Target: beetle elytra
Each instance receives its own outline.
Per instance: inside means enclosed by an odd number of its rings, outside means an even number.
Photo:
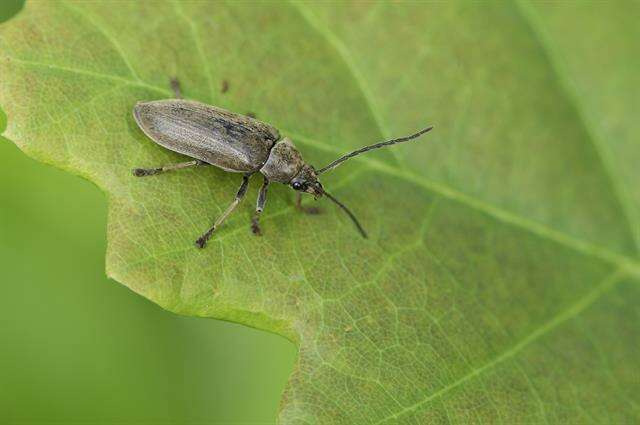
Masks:
[[[288,185],[297,192],[297,206],[301,211],[301,193],[312,194],[316,199],[325,196],[342,209],[351,219],[363,237],[368,237],[355,216],[347,207],[326,191],[318,180],[319,175],[335,168],[345,161],[367,151],[412,140],[431,130],[433,125],[410,135],[366,146],[340,157],[328,165],[318,170],[304,161],[302,156],[288,137],[282,137],[277,129],[253,118],[201,103],[182,99],[177,79],[171,79],[171,85],[177,98],[137,103],[133,110],[135,121],[143,132],[154,142],[168,149],[192,157],[191,161],[147,169],[138,168],[133,170],[134,175],[140,177],[153,175],[168,171],[204,165],[213,165],[226,171],[243,174],[242,183],[233,201],[217,220],[196,242],[197,247],[203,248],[214,232],[233,211],[245,196],[250,176],[256,173],[262,173],[264,180],[258,195],[256,209],[252,219],[252,229],[255,234],[260,234],[259,219],[266,202],[267,189],[270,183],[276,182]]]

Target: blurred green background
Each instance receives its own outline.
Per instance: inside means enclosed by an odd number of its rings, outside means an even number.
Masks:
[[[79,178],[29,159],[10,142],[0,137],[0,264],[2,289],[0,299],[0,423],[230,423],[274,423],[280,396],[294,363],[296,352],[292,344],[280,337],[237,325],[213,320],[181,317],[168,313],[105,276],[104,263],[106,244],[106,198],[94,185]],[[19,11],[22,2],[2,0],[0,4],[0,23]]]

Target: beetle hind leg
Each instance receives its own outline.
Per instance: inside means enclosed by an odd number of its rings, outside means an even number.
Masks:
[[[243,180],[234,200],[219,218],[215,221],[214,225],[210,228],[199,238],[195,242],[196,246],[203,249],[207,242],[211,237],[216,229],[221,226],[226,219],[234,210],[244,197],[246,194],[250,175],[248,174],[243,176]]]
[[[156,168],[136,168],[132,170],[133,175],[137,177],[142,177],[160,174],[164,172],[174,170],[187,168],[194,167],[206,164],[204,161],[197,160],[190,161],[181,163],[171,164]]]

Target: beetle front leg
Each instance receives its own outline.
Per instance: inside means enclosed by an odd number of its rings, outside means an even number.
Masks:
[[[159,174],[168,171],[187,168],[194,167],[206,164],[204,161],[196,160],[185,162],[181,163],[171,164],[157,168],[148,168],[150,169],[137,168],[132,170],[134,176],[138,177],[142,177]]]
[[[302,203],[302,194],[299,192],[297,192],[296,205],[296,209],[304,213],[312,215],[316,215],[321,213],[321,209],[317,207],[306,207],[302,206],[301,201]]]
[[[233,211],[241,201],[244,197],[247,191],[250,174],[243,175],[243,180],[234,200],[220,217],[215,221],[214,225],[201,236],[195,243],[199,248],[204,248],[207,242],[211,237],[213,233],[218,227],[222,225],[225,220]]]
[[[262,234],[259,224],[259,219],[262,212],[264,208],[266,201],[267,189],[269,184],[269,180],[264,176],[264,181],[258,195],[255,212],[252,218],[252,222],[251,227],[254,234],[258,236]]]

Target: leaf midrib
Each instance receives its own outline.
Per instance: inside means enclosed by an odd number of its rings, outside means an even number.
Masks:
[[[299,12],[307,24],[325,38],[325,42],[334,48],[338,56],[344,63],[354,79],[363,96],[364,101],[372,114],[379,130],[385,138],[389,138],[388,128],[378,107],[373,93],[369,88],[365,78],[354,61],[353,54],[334,32],[317,20],[312,12],[308,9],[304,3],[293,0],[289,0],[288,4]],[[588,126],[576,99],[570,95],[571,91],[568,86],[562,85],[562,93],[566,99],[576,110],[578,118],[595,149],[609,183],[612,187],[615,197],[623,211],[628,229],[635,243],[636,251],[640,250],[640,236],[636,239],[629,203],[622,186],[603,155],[601,145],[595,138],[594,134]],[[496,209],[490,204],[457,191],[445,185],[439,184],[414,173],[393,167],[383,171],[412,181],[425,188],[440,194],[448,191],[452,196],[448,199],[454,199],[469,205],[478,202],[478,209],[486,212],[493,208],[493,217],[502,216],[503,220],[508,222],[521,219],[527,220],[530,224],[522,223],[531,232],[536,222],[514,214],[510,217],[505,216],[511,214],[504,210]],[[567,80],[555,65],[556,61],[552,60],[553,55],[548,51],[548,45],[542,41],[532,22],[525,15],[519,7],[522,0],[518,0],[515,6],[519,15],[532,28],[535,40],[539,42],[541,51],[547,58],[551,68],[556,74],[557,79],[562,81]],[[614,252],[599,252],[601,248],[595,245],[590,247],[588,242],[575,239],[579,246],[566,239],[565,243],[571,243],[573,249],[598,257],[603,254],[608,257]],[[552,227],[543,226],[547,229],[540,228],[540,233],[532,232],[539,236],[543,235],[557,242],[563,239],[574,238],[559,231],[555,236],[547,231],[554,231]],[[630,269],[637,269],[640,261],[624,256],[615,261],[618,266],[628,268],[624,263],[628,261],[636,264]],[[317,147],[317,142],[312,139],[297,135],[300,140],[306,139],[308,144],[313,142]],[[376,166],[381,165],[388,167],[386,163],[376,162]],[[462,201],[463,196],[467,201]]]
[[[559,244],[590,257],[594,257],[628,270],[632,274],[640,276],[640,262],[632,258],[596,244],[575,237],[515,213],[510,212],[454,189],[446,185],[430,180],[413,172],[396,168],[374,158],[361,156],[358,160],[381,172],[400,178],[417,185],[432,193],[457,202],[474,210],[481,211],[499,222],[522,229],[539,237]],[[73,73],[90,77],[117,81],[127,85],[143,88],[168,96],[172,96],[172,91],[158,86],[116,75],[20,59],[4,55],[3,58],[19,64]],[[282,129],[286,133],[305,144],[336,154],[342,154],[342,152],[313,138]]]
[[[547,60],[550,68],[555,74],[560,86],[560,93],[564,96],[567,103],[574,107],[578,120],[588,136],[588,142],[592,145],[601,164],[604,174],[625,219],[627,229],[632,236],[636,253],[640,250],[640,236],[634,229],[640,229],[640,225],[634,226],[629,199],[626,192],[603,151],[602,143],[596,138],[595,133],[588,124],[583,112],[579,105],[575,94],[568,82],[568,78],[559,66],[548,43],[541,39],[542,35],[532,20],[531,16],[522,9],[525,5],[521,4],[523,0],[518,0],[514,6],[519,16],[531,29],[534,39],[539,43],[540,49]],[[313,13],[303,3],[289,0],[289,4],[301,14],[308,25],[316,30],[318,34],[325,37],[325,42],[336,50],[338,56],[345,64],[363,95],[364,100],[372,114],[377,125],[385,138],[390,137],[384,120],[378,108],[373,93],[367,85],[366,79],[359,69],[353,58],[351,52],[335,33],[316,19]],[[439,184],[426,179],[419,179],[419,184],[423,186],[425,182],[431,186]],[[452,189],[445,185],[441,185],[440,189],[435,192],[449,191]],[[451,193],[457,198],[461,193]],[[474,202],[479,200],[470,197],[469,200]],[[638,261],[626,256],[629,261]],[[561,239],[563,234],[557,234]],[[594,249],[583,247],[591,251]],[[518,219],[517,214],[513,218]],[[490,203],[485,205],[491,207]],[[482,208],[486,213],[486,208]]]

